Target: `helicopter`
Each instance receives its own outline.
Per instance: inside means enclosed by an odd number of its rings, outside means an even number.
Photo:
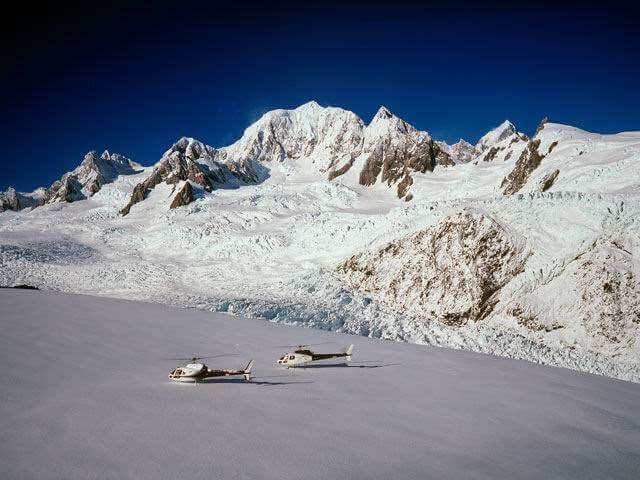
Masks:
[[[292,351],[282,356],[277,362],[278,366],[289,368],[293,368],[313,363],[325,361],[339,361],[343,358],[345,362],[351,362],[354,345],[352,344],[339,353],[327,353],[321,354],[313,352],[308,345],[299,345]],[[280,346],[283,347],[295,347],[293,346]]]
[[[221,357],[226,355],[200,356],[194,356],[190,358],[174,358],[169,360],[178,360],[189,361],[191,362],[181,367],[176,368],[169,373],[168,378],[175,382],[182,382],[197,383],[209,378],[225,377],[232,376],[243,376],[245,381],[251,381],[251,371],[253,364],[253,360],[250,360],[246,367],[237,370],[219,369],[212,369],[200,361],[204,359]]]

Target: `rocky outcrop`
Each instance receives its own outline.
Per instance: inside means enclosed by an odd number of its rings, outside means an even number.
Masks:
[[[558,176],[560,172],[559,169],[557,169],[545,175],[539,183],[539,191],[544,192],[550,189]]]
[[[530,175],[540,164],[544,156],[538,150],[540,143],[539,139],[530,140],[525,150],[523,150],[515,165],[513,170],[502,181],[501,186],[504,195],[510,195],[520,190],[526,183]]]
[[[366,251],[353,256],[339,265],[336,270],[339,276],[351,287],[371,296],[385,308],[420,318],[439,321],[449,325],[462,325],[484,319],[491,312],[498,301],[497,294],[508,282],[522,271],[527,257],[519,242],[502,226],[486,215],[466,209],[444,219],[436,225],[420,231],[406,238],[388,244],[374,251]]]
[[[424,139],[420,142],[412,142],[406,141],[394,146],[392,140],[388,139],[376,146],[375,150],[369,153],[360,172],[359,183],[366,186],[375,184],[380,176],[381,181],[391,185],[404,178],[412,172],[424,173],[428,171],[433,171],[436,165],[440,164],[449,166],[453,164],[446,153],[442,152],[437,144],[430,139]]]
[[[189,181],[185,181],[181,187],[175,195],[169,209],[174,209],[183,206],[187,205],[193,201],[193,190],[191,185]]]
[[[493,161],[496,155],[501,149],[502,148],[497,147],[493,147],[489,148],[485,155],[482,157],[483,161],[488,162]]]
[[[407,194],[411,185],[413,184],[413,180],[411,176],[407,173],[403,179],[398,185],[397,190],[397,194],[398,198],[404,198],[408,201],[413,197],[409,197]]]

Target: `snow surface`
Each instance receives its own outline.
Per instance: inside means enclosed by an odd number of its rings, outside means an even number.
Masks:
[[[4,289],[0,291],[0,386],[0,428],[3,438],[0,447],[0,477],[28,479],[187,478],[253,479],[314,478],[377,479],[399,478],[514,479],[568,478],[591,479],[636,479],[640,466],[640,385],[572,371],[474,353],[349,336],[200,311],[169,308],[161,305],[89,296]],[[177,363],[162,358],[194,354],[240,353],[208,362],[211,367],[237,367],[251,358],[255,358],[255,381],[250,384],[233,379],[213,381],[198,385],[170,383],[166,375]],[[272,365],[284,349],[274,346],[301,343],[336,342],[315,347],[325,352],[355,343],[354,361],[351,365],[301,369],[290,375]]]
[[[248,154],[269,172],[258,185],[228,186],[200,194],[190,205],[170,210],[172,186],[161,183],[124,218],[117,213],[129,200],[134,186],[149,176],[152,166],[134,174],[120,176],[85,201],[49,204],[32,210],[0,213],[0,284],[28,283],[52,290],[136,299],[269,319],[277,322],[411,342],[435,344],[531,360],[632,380],[640,380],[640,306],[640,132],[600,135],[548,122],[537,136],[544,159],[517,194],[505,197],[500,183],[511,171],[527,144],[508,121],[484,137],[496,155],[485,162],[486,151],[472,161],[450,167],[436,166],[434,172],[414,173],[410,203],[397,199],[394,188],[380,182],[366,188],[357,182],[364,158],[358,155],[349,171],[329,182],[326,169],[351,160],[352,147],[398,131],[410,131],[417,137],[427,137],[382,107],[368,126],[352,112],[311,102],[296,109],[268,112],[233,145],[212,151],[218,159],[243,160]],[[469,208],[504,226],[528,254],[524,269],[500,291],[497,306],[488,318],[454,328],[429,318],[415,318],[375,296],[348,285],[336,272],[336,267],[354,254],[367,253],[435,225]],[[628,285],[607,304],[602,292],[610,276],[616,280],[630,278]],[[539,182],[558,168],[560,173],[550,190],[540,193]],[[533,328],[521,325],[511,313],[516,308],[535,320]]]

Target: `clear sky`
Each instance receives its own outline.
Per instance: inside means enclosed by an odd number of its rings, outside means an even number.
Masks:
[[[13,185],[24,192],[48,184],[78,164],[86,151],[109,149],[149,166],[181,135],[193,136],[213,146],[228,145],[264,112],[277,108],[291,108],[311,100],[352,110],[368,122],[381,104],[418,128],[450,143],[461,137],[475,143],[481,135],[507,118],[525,133],[532,133],[541,117],[603,133],[640,129],[640,15],[629,7],[608,5],[607,10],[578,7],[451,9],[371,7],[371,3],[349,8],[314,9],[274,7],[265,2],[242,8],[155,7],[151,9],[104,7],[32,9],[2,26],[3,88],[0,189]]]

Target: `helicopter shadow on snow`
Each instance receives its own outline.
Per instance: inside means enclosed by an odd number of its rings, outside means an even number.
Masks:
[[[399,366],[402,364],[396,363],[383,363],[376,361],[358,361],[360,362],[348,363],[322,364],[315,364],[305,365],[295,368],[298,369],[307,369],[330,368],[351,368],[370,369],[387,367],[394,366]]]
[[[304,384],[315,383],[310,380],[279,381],[275,381],[261,380],[264,378],[272,378],[270,377],[254,377],[249,383],[243,379],[222,378],[218,379],[209,379],[198,383],[205,384],[220,384],[225,383],[253,385],[262,386],[282,386],[300,384]],[[289,375],[276,377],[291,377]]]

